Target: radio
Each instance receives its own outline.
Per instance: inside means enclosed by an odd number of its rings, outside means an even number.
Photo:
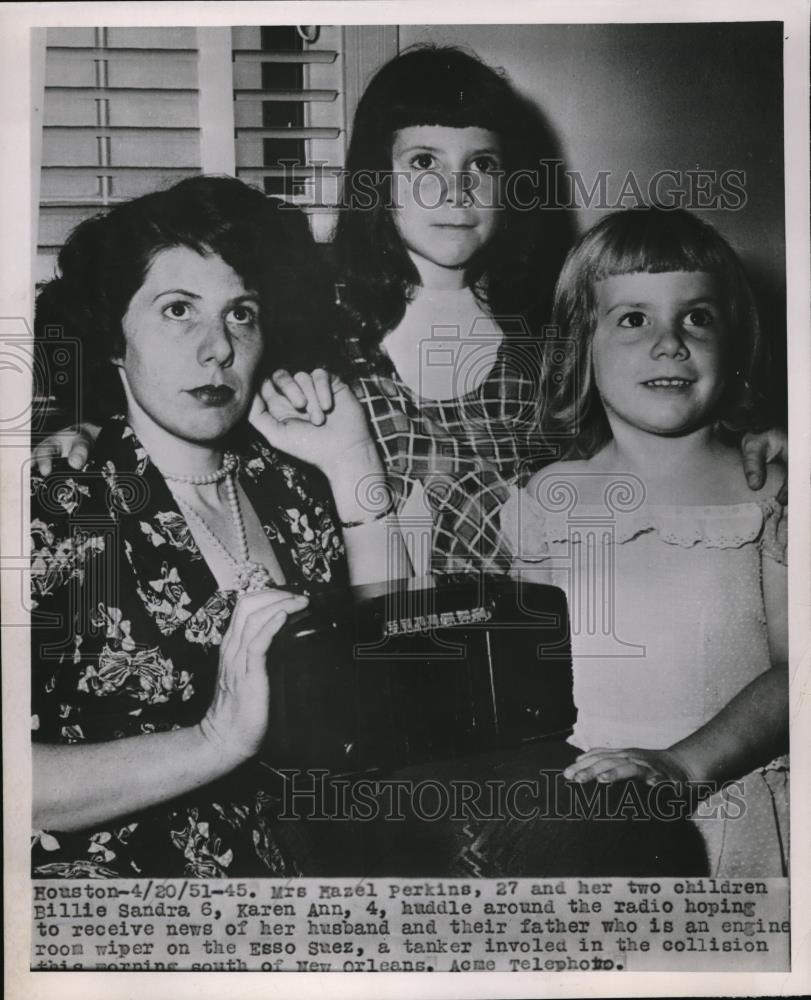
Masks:
[[[471,576],[452,578],[426,578],[352,588],[314,595],[307,609],[292,616],[273,641],[269,657],[271,701],[268,735],[259,759],[271,769],[322,769],[336,776],[397,769],[411,764],[454,758],[570,733],[575,718],[566,596],[556,588],[495,577]]]

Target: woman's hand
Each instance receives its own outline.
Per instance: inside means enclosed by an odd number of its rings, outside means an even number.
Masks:
[[[778,429],[772,429],[762,433],[744,435],[741,444],[744,469],[749,487],[753,490],[759,490],[767,479],[767,464],[778,461],[788,464],[788,444],[786,432]],[[787,499],[787,486],[784,485],[777,499],[784,503]]]
[[[103,742],[82,742],[70,745],[34,744],[33,816],[36,829],[67,832],[84,829],[170,800],[219,780],[258,751],[268,726],[269,685],[265,660],[269,645],[289,614],[306,606],[307,598],[277,589],[244,596],[239,600],[222,644],[215,694],[206,715],[198,725]]]
[[[311,373],[300,372],[293,375],[281,369],[264,382],[256,396],[250,414],[250,422],[273,446],[318,467],[331,479],[350,464],[357,471],[377,471],[376,454],[363,408],[349,388],[339,379],[318,368]]]
[[[308,597],[281,590],[269,590],[243,596],[239,599],[221,646],[216,689],[212,702],[200,725],[203,736],[217,746],[233,767],[256,754],[267,730],[270,694],[266,658],[271,642],[290,614],[306,607]]]
[[[34,465],[41,476],[46,477],[51,474],[53,459],[66,458],[72,469],[81,470],[87,462],[90,452],[100,432],[100,426],[89,423],[83,423],[60,430],[46,438],[35,447],[32,457]]]
[[[564,770],[564,777],[579,783],[595,780],[604,783],[634,779],[642,780],[651,785],[664,781],[688,782],[692,778],[678,756],[673,750],[651,750],[635,748],[609,748],[597,747],[579,755],[574,763]]]

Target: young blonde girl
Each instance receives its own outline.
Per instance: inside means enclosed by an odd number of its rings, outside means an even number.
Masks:
[[[566,261],[557,288],[553,319],[576,348],[549,380],[552,426],[569,457],[535,474],[524,491],[514,493],[501,513],[505,537],[514,552],[513,572],[520,578],[563,585],[569,594],[578,717],[571,742],[583,752],[565,774],[571,780],[735,782],[703,801],[694,818],[704,838],[710,874],[778,876],[788,871],[788,759],[774,759],[787,749],[786,509],[777,499],[785,473],[773,465],[764,486],[754,496],[746,484],[736,444],[742,430],[762,423],[764,352],[756,312],[740,262],[726,242],[708,225],[686,212],[649,209],[620,212],[603,219],[581,239]]]

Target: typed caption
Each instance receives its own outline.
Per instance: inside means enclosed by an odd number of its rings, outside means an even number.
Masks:
[[[789,893],[786,879],[742,880],[695,878],[653,880],[572,878],[500,880],[178,880],[33,882],[31,970],[345,972],[395,972],[774,971],[789,970]]]

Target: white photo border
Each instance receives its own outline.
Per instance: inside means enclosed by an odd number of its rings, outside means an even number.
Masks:
[[[405,0],[401,2],[349,2],[54,4],[6,4],[0,14],[0,66],[4,151],[0,165],[0,194],[5,233],[0,244],[1,324],[18,317],[31,323],[33,312],[33,227],[38,191],[37,136],[31,136],[32,74],[30,32],[44,26],[94,24],[125,25],[337,23],[529,23],[684,22],[784,20],[785,26],[785,222],[787,257],[787,312],[791,462],[789,482],[793,513],[790,544],[791,726],[795,793],[792,800],[792,972],[738,975],[733,973],[624,973],[620,976],[595,973],[385,974],[385,983],[359,974],[311,974],[270,977],[261,973],[205,973],[70,973],[30,972],[30,904],[28,846],[30,827],[30,734],[28,726],[28,635],[20,620],[21,567],[12,560],[0,564],[3,605],[3,691],[5,960],[7,998],[124,998],[145,993],[176,998],[306,996],[328,991],[331,996],[454,997],[769,995],[803,994],[811,991],[811,870],[811,796],[801,794],[811,770],[811,534],[809,527],[811,508],[811,338],[809,334],[808,54],[809,10],[808,0],[547,0],[543,3],[520,0],[498,6],[474,0]],[[19,534],[27,519],[18,487],[28,459],[28,443],[24,440],[0,447],[3,519],[0,528],[0,552],[17,552]],[[1,414],[20,412],[30,391],[18,373],[2,371]]]

